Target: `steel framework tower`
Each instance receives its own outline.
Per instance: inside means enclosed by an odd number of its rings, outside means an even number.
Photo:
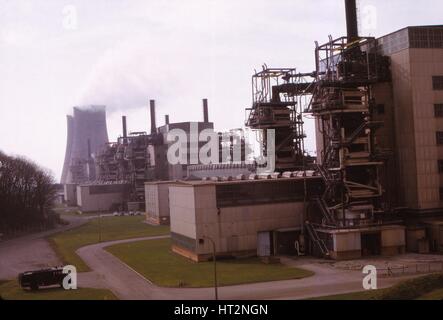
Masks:
[[[378,218],[378,214],[387,211],[382,198],[384,191],[380,182],[379,171],[385,160],[375,146],[375,131],[384,123],[373,121],[375,102],[372,93],[372,86],[377,83],[391,80],[388,60],[377,53],[377,43],[375,38],[358,36],[356,0],[345,0],[348,36],[335,39],[329,36],[329,42],[320,46],[316,43],[315,55],[316,71],[306,74],[296,73],[295,69],[265,69],[253,76],[253,103],[246,126],[256,129],[276,129],[276,171],[287,171],[298,168],[309,169],[303,149],[303,113],[312,114],[316,120],[318,157],[315,165],[316,169],[323,178],[325,191],[321,197],[307,197],[312,205],[310,214],[306,214],[306,229],[317,250],[324,256],[329,256],[329,248],[326,242],[331,230],[344,230],[354,228],[383,225],[384,221]],[[302,97],[308,100],[303,109]]]
[[[252,80],[252,85],[253,103],[252,108],[245,109],[249,112],[246,122],[246,126],[256,130],[258,129],[262,130],[263,138],[263,147],[262,154],[266,157],[267,143],[267,130],[275,130],[275,168],[277,172],[292,171],[302,169],[305,164],[304,142],[305,134],[303,128],[303,111],[299,99],[310,86],[310,83],[306,83],[303,78],[307,75],[297,74],[296,69],[284,68],[268,68],[263,65],[263,70],[253,75]]]
[[[316,118],[318,131],[321,135],[323,148],[320,157],[321,161],[318,165],[318,169],[325,181],[326,189],[324,197],[317,199],[317,203],[324,215],[324,222],[333,226],[346,227],[350,224],[359,224],[374,218],[374,210],[381,210],[380,199],[383,192],[379,181],[378,172],[383,162],[378,160],[374,151],[374,137],[375,131],[382,123],[372,121],[371,112],[374,106],[374,100],[371,94],[371,85],[378,81],[375,47],[375,38],[361,38],[357,40],[343,37],[316,48],[316,85],[310,111]],[[362,51],[362,46],[367,51]]]

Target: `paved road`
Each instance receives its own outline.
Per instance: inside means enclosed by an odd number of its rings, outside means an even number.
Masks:
[[[116,244],[164,238],[168,236],[161,236],[114,241],[87,246],[79,249],[77,253],[88,265],[94,272],[86,278],[79,274],[79,285],[90,287],[106,287],[112,291],[121,299],[141,299],[200,300],[214,298],[214,288],[165,288],[156,286],[111,254],[103,249],[107,247]],[[290,259],[283,259],[283,263],[291,266],[304,268],[316,272],[315,276],[297,280],[290,280],[232,286],[219,288],[219,299],[237,300],[248,299],[302,299],[328,295],[362,291],[362,273],[355,271],[339,270],[327,264],[321,264],[312,259],[304,259],[297,261]],[[407,278],[379,279],[379,289],[391,286]]]
[[[114,292],[120,299],[188,299],[193,300],[210,299],[214,297],[214,288],[163,288],[154,285],[115,257],[103,249],[108,246],[116,244],[163,238],[163,236],[115,241],[96,244],[80,248],[77,252],[93,271],[79,274],[78,278],[80,286],[86,287],[107,288]],[[362,291],[362,275],[356,271],[339,270],[327,264],[321,264],[311,259],[303,259],[299,261],[288,259],[283,259],[282,263],[314,271],[316,275],[305,279],[281,281],[232,286],[219,288],[220,299],[301,299],[318,296],[358,291]],[[60,265],[61,263],[45,239],[49,235],[77,227],[87,222],[91,217],[73,217],[64,217],[70,221],[70,225],[62,227],[49,231],[38,233],[11,240],[0,242],[0,279],[14,279],[20,272],[49,266]],[[379,288],[390,286],[406,278],[395,278],[391,279],[379,279]]]
[[[18,273],[31,270],[52,266],[61,265],[61,262],[56,255],[45,238],[52,234],[78,227],[79,226],[87,222],[87,218],[74,217],[62,217],[70,222],[70,224],[66,226],[61,226],[53,230],[32,234],[18,238],[0,242],[0,279],[5,280],[17,278]]]

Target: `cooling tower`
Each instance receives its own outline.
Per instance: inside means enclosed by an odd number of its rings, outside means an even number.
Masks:
[[[108,142],[108,138],[106,122],[106,110],[105,106],[87,106],[83,107],[73,107],[73,116],[67,115],[67,140],[66,151],[61,180],[61,184],[78,183],[96,179],[93,176],[93,162],[91,158],[91,153],[95,154]]]

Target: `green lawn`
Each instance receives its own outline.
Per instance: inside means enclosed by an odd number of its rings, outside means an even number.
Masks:
[[[37,291],[32,291],[24,290],[18,285],[17,281],[8,281],[5,283],[0,284],[0,295],[2,299],[9,300],[117,300],[116,296],[109,290],[99,289],[79,288],[76,290],[65,290],[61,288],[55,288],[41,289]]]
[[[435,290],[431,292],[420,297],[418,300],[443,300],[443,288],[441,289]]]
[[[195,263],[187,259],[175,254],[170,251],[170,239],[163,239],[159,240],[143,241],[132,243],[114,245],[106,249],[151,281],[160,286],[169,287],[175,287],[179,286],[190,287],[209,287],[213,285],[213,262],[207,262]],[[217,268],[218,282],[220,286],[233,285],[238,284],[303,278],[313,275],[312,272],[300,269],[292,268],[281,265],[270,265],[262,263],[258,258],[252,258],[248,259],[228,260],[221,260],[217,262]]]
[[[311,300],[443,300],[443,274],[431,274],[402,282],[392,287],[387,289],[368,291],[330,296],[320,297]]]
[[[48,238],[55,251],[64,263],[74,265],[78,272],[90,271],[87,266],[74,251],[81,247],[99,242],[99,233],[101,233],[101,242],[141,237],[164,235],[169,233],[169,226],[152,226],[141,222],[146,218],[143,216],[119,216],[117,217],[106,217],[93,219],[81,227],[53,235]]]

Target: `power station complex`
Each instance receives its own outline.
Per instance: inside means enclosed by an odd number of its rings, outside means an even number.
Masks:
[[[74,108],[74,118],[68,117],[68,143],[62,181],[65,185],[65,201],[80,206],[82,211],[145,210],[148,222],[171,225],[172,251],[197,261],[208,260],[213,252],[207,237],[215,242],[218,256],[234,257],[256,255],[265,257],[279,254],[311,255],[334,259],[355,259],[364,256],[401,254],[407,251],[420,253],[443,252],[443,26],[425,26],[407,27],[377,39],[358,35],[356,0],[346,0],[347,35],[315,46],[315,71],[303,73],[294,68],[270,68],[266,66],[252,77],[253,100],[246,121],[246,126],[263,132],[264,141],[262,154],[266,155],[268,145],[275,145],[275,171],[257,173],[258,164],[246,162],[246,156],[235,162],[220,156],[221,163],[184,165],[168,163],[166,156],[171,143],[165,138],[172,129],[179,128],[190,134],[192,127],[202,130],[214,130],[214,124],[209,122],[207,99],[203,104],[203,122],[170,123],[167,115],[163,126],[157,127],[155,119],[155,102],[150,100],[151,131],[128,134],[123,116],[123,134],[116,142],[108,143],[103,109],[88,111]],[[304,118],[308,115],[315,119],[316,127],[317,157],[312,159],[304,150]],[[247,147],[244,140],[236,136],[220,147],[232,154],[238,145],[244,154]],[[268,141],[266,132],[275,131],[275,141]],[[191,158],[192,152],[187,150],[186,157]]]

